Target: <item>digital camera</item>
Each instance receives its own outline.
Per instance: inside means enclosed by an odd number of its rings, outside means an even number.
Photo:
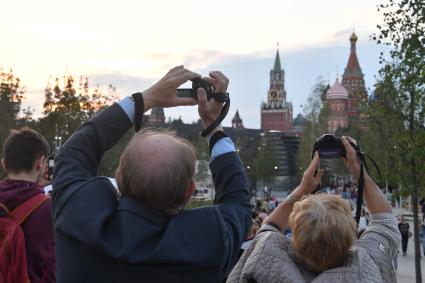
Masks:
[[[204,88],[207,94],[207,100],[210,100],[213,96],[215,90],[213,85],[211,84],[207,81],[202,79],[197,78],[192,80],[192,88],[181,88],[177,89],[177,96],[185,98],[192,98],[196,100],[197,101],[198,100],[197,95],[197,91],[200,87]]]
[[[334,159],[346,156],[346,151],[340,137],[337,137],[331,134],[324,134],[316,140],[313,150],[313,156],[317,150],[321,159]],[[350,142],[351,146],[358,152],[359,148],[355,143]]]

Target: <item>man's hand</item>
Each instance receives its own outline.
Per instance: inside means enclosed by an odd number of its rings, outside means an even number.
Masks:
[[[305,194],[309,194],[315,192],[320,183],[321,178],[324,172],[324,170],[322,169],[318,170],[318,168],[320,161],[319,154],[316,150],[314,157],[309,166],[304,173],[303,176],[301,183],[297,189],[298,190],[304,195]]]
[[[360,162],[359,157],[358,157],[356,152],[350,143],[350,141],[355,144],[357,144],[355,140],[352,138],[343,136],[342,138],[341,136],[341,140],[346,152],[346,157],[344,160],[346,166],[350,171],[354,177],[358,179],[360,175]]]
[[[182,98],[177,96],[177,88],[184,83],[192,79],[202,77],[198,74],[193,72],[186,69],[182,66],[177,66],[169,71],[165,76],[151,87],[143,92],[144,106],[144,113],[153,107],[170,107],[186,105],[196,105],[196,101],[191,98]]]
[[[203,88],[199,88],[197,93],[198,99],[198,112],[201,118],[203,124],[204,130],[217,119],[220,115],[221,110],[223,106],[223,104],[219,102],[214,99],[207,100],[207,96],[206,92]],[[210,72],[210,77],[204,77],[203,79],[207,81],[213,85],[216,93],[226,93],[229,82],[229,79],[223,74],[219,71]]]

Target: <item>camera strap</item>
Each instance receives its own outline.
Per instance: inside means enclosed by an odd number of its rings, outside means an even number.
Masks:
[[[131,99],[134,103],[135,105],[134,122],[134,126],[135,132],[138,132],[141,128],[143,120],[144,106],[144,102],[142,93],[139,92],[137,93],[132,94]]]
[[[360,161],[360,175],[358,181],[358,188],[357,203],[355,219],[358,226],[359,224],[361,213],[361,209],[363,202],[363,194],[365,181],[364,180],[364,168],[369,174],[368,165],[367,167],[366,157],[371,161],[375,168],[378,174],[379,178],[379,182],[380,184],[382,180],[381,178],[381,174],[379,168],[376,163],[370,156],[365,153],[361,152],[357,147],[356,151]]]
[[[201,137],[205,137],[211,133],[224,119],[227,115],[230,107],[230,98],[228,93],[212,93],[211,95],[213,99],[214,99],[219,102],[224,103],[220,113],[219,117],[205,129],[201,132]]]

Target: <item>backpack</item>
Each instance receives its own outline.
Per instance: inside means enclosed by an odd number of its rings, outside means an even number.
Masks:
[[[11,212],[10,212],[6,206],[0,203],[0,213],[3,209],[3,216],[0,217],[0,283],[28,283],[30,282],[28,274],[25,246],[25,239],[23,231],[20,225],[43,203],[49,198],[42,194],[37,194],[37,195],[27,200],[18,206]]]

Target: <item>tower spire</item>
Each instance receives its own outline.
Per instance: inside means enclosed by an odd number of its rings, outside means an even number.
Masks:
[[[281,69],[281,63],[279,53],[279,42],[277,42],[277,50],[275,59],[274,64],[274,71],[280,71]]]
[[[362,76],[362,72],[360,66],[357,56],[356,51],[356,43],[358,39],[357,35],[353,32],[349,39],[350,41],[350,53],[349,57],[344,74],[344,76],[348,75],[349,74],[356,74],[360,76]]]
[[[351,49],[352,53],[354,51],[355,53],[356,47],[356,43],[358,39],[358,38],[354,31],[353,32],[351,36],[350,37]]]

